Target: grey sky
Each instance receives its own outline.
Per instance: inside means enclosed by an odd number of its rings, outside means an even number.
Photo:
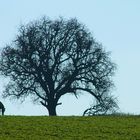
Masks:
[[[5,43],[10,43],[14,38],[17,33],[19,25],[27,23],[30,21],[41,18],[43,16],[47,16],[54,19],[60,16],[67,18],[75,17],[81,22],[85,24],[93,34],[97,41],[101,42],[107,51],[111,51],[112,52],[111,56],[113,61],[118,64],[118,69],[114,78],[116,88],[112,94],[118,97],[119,105],[122,111],[126,112],[135,113],[140,113],[140,90],[139,86],[140,74],[140,1],[138,0],[73,0],[21,0],[11,0],[13,1],[3,0],[5,1],[0,0],[0,48],[4,47]],[[61,107],[58,107],[58,115],[81,115],[85,109],[89,106],[92,100],[91,96],[81,95],[78,101],[74,96],[67,96],[62,98],[63,104]],[[7,99],[3,100],[0,96],[0,99],[5,103],[6,107],[6,114],[11,115],[13,114],[18,115],[46,115],[46,109],[38,105],[31,104],[29,99],[23,104],[16,103]],[[0,93],[2,90],[3,82],[1,78],[1,88]]]

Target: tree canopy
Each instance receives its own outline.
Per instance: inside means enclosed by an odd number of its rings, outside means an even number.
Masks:
[[[114,63],[110,60],[110,54],[104,50],[103,46],[94,39],[92,35],[87,28],[83,24],[78,22],[76,18],[67,20],[61,18],[54,20],[49,19],[44,17],[44,18],[29,23],[29,24],[20,26],[18,34],[15,39],[11,44],[4,47],[1,53],[0,64],[0,73],[5,76],[11,78],[5,89],[3,93],[3,97],[11,97],[19,99],[24,99],[30,95],[34,101],[40,102],[43,106],[47,108],[49,115],[56,115],[56,106],[62,104],[59,101],[60,97],[67,94],[71,94],[76,96],[82,93],[86,94],[90,94],[94,96],[96,100],[101,101],[103,96],[108,93],[113,85],[111,78],[113,75],[116,67]]]

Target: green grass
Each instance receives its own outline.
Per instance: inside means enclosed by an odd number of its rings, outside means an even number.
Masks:
[[[107,116],[85,117],[58,117],[36,116],[3,116],[1,117],[0,118],[0,140],[54,140],[86,140],[140,140],[140,116]]]

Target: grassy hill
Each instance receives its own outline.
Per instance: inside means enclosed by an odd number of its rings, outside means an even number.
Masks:
[[[0,140],[32,140],[68,140],[120,140],[140,140],[140,116],[107,116],[85,117],[57,117],[37,116],[4,116],[0,117]]]

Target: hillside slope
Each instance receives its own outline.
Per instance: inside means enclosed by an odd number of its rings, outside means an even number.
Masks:
[[[57,117],[37,116],[4,116],[0,117],[0,140],[32,140],[63,140],[94,140],[107,140],[105,139],[112,140],[119,140],[140,139],[140,116],[107,116],[85,117]]]

